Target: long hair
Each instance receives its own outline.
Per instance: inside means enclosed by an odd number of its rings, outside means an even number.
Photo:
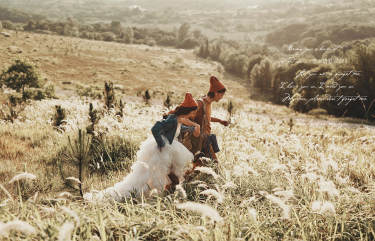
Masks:
[[[163,119],[166,119],[168,115],[173,114],[177,116],[189,114],[192,111],[196,110],[198,108],[197,106],[191,107],[184,107],[178,106],[173,110],[169,111],[168,113],[163,115]]]
[[[207,96],[211,98],[211,99],[214,98],[215,94],[215,92],[209,92],[208,91]],[[225,87],[224,89],[222,89],[216,92],[221,93],[225,93],[226,91]]]

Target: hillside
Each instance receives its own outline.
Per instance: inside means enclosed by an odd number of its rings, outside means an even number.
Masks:
[[[225,73],[219,63],[197,58],[191,50],[180,50],[140,45],[131,45],[23,32],[8,31],[12,37],[0,36],[0,66],[4,69],[11,65],[17,57],[26,58],[37,63],[43,78],[54,85],[57,99],[30,101],[14,123],[0,120],[0,237],[7,237],[4,223],[17,219],[27,222],[29,235],[11,232],[8,239],[31,240],[56,240],[60,235],[79,240],[283,240],[373,239],[375,218],[374,206],[375,154],[374,136],[375,128],[351,119],[338,119],[323,115],[316,117],[298,113],[285,107],[248,99],[253,93],[248,84],[237,78]],[[68,135],[75,140],[79,128],[84,129],[89,123],[88,117],[89,103],[94,103],[94,108],[103,109],[103,99],[88,97],[96,92],[102,93],[105,81],[114,81],[116,98],[125,101],[124,115],[120,117],[111,112],[105,112],[95,128],[107,138],[109,151],[117,152],[127,140],[135,150],[150,133],[150,129],[166,110],[162,104],[168,93],[172,96],[172,104],[180,103],[185,92],[190,90],[195,98],[207,92],[209,75],[216,75],[229,88],[222,102],[213,104],[213,115],[225,119],[229,117],[226,108],[228,101],[234,102],[234,113],[229,127],[212,124],[213,132],[217,135],[220,148],[217,176],[201,171],[193,180],[182,185],[183,190],[172,194],[165,193],[145,200],[130,200],[125,203],[86,203],[81,200],[77,190],[68,186],[60,174],[60,166],[72,176],[78,177],[73,167],[64,162],[69,154]],[[123,159],[113,154],[126,164],[103,173],[95,171],[85,174],[83,181],[84,192],[106,188],[121,180],[130,170],[130,165],[136,158]],[[191,201],[207,205],[213,208],[214,212],[203,213],[203,217],[194,213],[178,209],[176,204]],[[59,132],[51,126],[56,104],[66,109],[65,131]],[[17,173],[26,172],[36,175],[36,179],[9,182]],[[145,104],[142,97],[147,88],[151,93],[151,105]],[[0,104],[4,104],[10,90],[3,88],[0,93]],[[200,194],[205,190],[210,190],[211,195]]]

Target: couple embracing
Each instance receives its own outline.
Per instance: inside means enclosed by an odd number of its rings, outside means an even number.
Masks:
[[[98,192],[85,193],[84,198],[87,200],[95,200],[112,199],[117,201],[121,201],[126,198],[130,197],[132,193],[138,196],[142,194],[146,195],[152,190],[156,190],[159,192],[166,190],[173,190],[176,185],[184,180],[184,176],[192,162],[194,161],[194,166],[203,164],[195,161],[193,153],[202,153],[217,162],[215,153],[219,151],[215,135],[211,134],[210,122],[218,122],[227,127],[228,122],[211,116],[211,106],[212,102],[217,102],[222,99],[226,89],[224,86],[215,76],[210,77],[210,88],[207,95],[196,101],[195,101],[190,93],[186,93],[184,101],[172,111],[165,115],[163,120],[157,121],[151,130],[152,135],[141,144],[140,149],[137,153],[137,159],[131,167],[131,172],[124,179],[113,186]],[[183,145],[178,139],[179,135],[183,136]]]

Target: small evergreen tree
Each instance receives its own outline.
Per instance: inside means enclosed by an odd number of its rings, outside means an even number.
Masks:
[[[179,44],[180,44],[189,36],[190,24],[186,23],[183,23],[178,30],[177,39]]]
[[[251,85],[254,87],[259,88],[263,91],[268,91],[271,87],[272,74],[271,69],[271,65],[269,61],[265,59],[266,60],[262,60],[260,64],[256,64],[252,70],[250,80],[251,78]]]
[[[123,114],[124,104],[120,98],[120,101],[118,107],[119,109],[117,113],[115,114],[121,117],[123,117]]]
[[[171,105],[171,102],[169,94],[168,93],[166,100],[164,102],[164,106],[168,108],[169,109]]]
[[[100,118],[98,114],[98,111],[93,108],[93,104],[91,102],[89,105],[89,116],[90,124],[86,129],[87,133],[89,134],[93,134],[95,129],[95,126],[98,122]]]
[[[62,124],[66,122],[67,121],[64,121],[66,117],[66,113],[65,109],[60,106],[62,105],[56,105],[55,108],[55,112],[53,124],[55,127],[59,128]]]
[[[146,90],[144,95],[143,98],[145,100],[146,104],[149,104],[150,98],[151,100],[151,94],[150,96],[149,90]]]
[[[104,97],[105,105],[108,110],[112,108],[114,108],[115,102],[115,96],[114,92],[113,83],[111,82],[105,82]]]

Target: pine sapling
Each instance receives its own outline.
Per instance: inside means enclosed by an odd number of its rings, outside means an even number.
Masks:
[[[171,105],[171,102],[169,94],[168,93],[166,100],[164,102],[164,106],[168,108],[169,109]]]
[[[86,129],[87,133],[89,134],[93,134],[95,129],[95,126],[98,122],[100,118],[99,119],[98,111],[93,108],[93,104],[91,103],[90,102],[89,109],[89,116],[90,124]]]
[[[148,105],[151,98],[151,96],[148,89],[147,91],[146,89],[144,96],[143,97],[147,105]]]
[[[114,108],[115,102],[115,96],[114,92],[113,83],[111,82],[105,82],[105,83],[104,95],[105,105],[108,110],[112,108]]]
[[[65,120],[66,116],[66,112],[64,108],[63,109],[60,105],[56,105],[55,108],[55,112],[53,124],[56,128],[60,129],[61,125],[66,122]]]
[[[228,114],[229,118],[228,116],[229,123],[231,123],[231,119],[234,111],[234,107],[232,101],[229,101],[227,107]]]
[[[121,117],[123,117],[123,114],[124,104],[120,98],[119,106],[118,104],[119,110],[116,114],[117,115]]]

